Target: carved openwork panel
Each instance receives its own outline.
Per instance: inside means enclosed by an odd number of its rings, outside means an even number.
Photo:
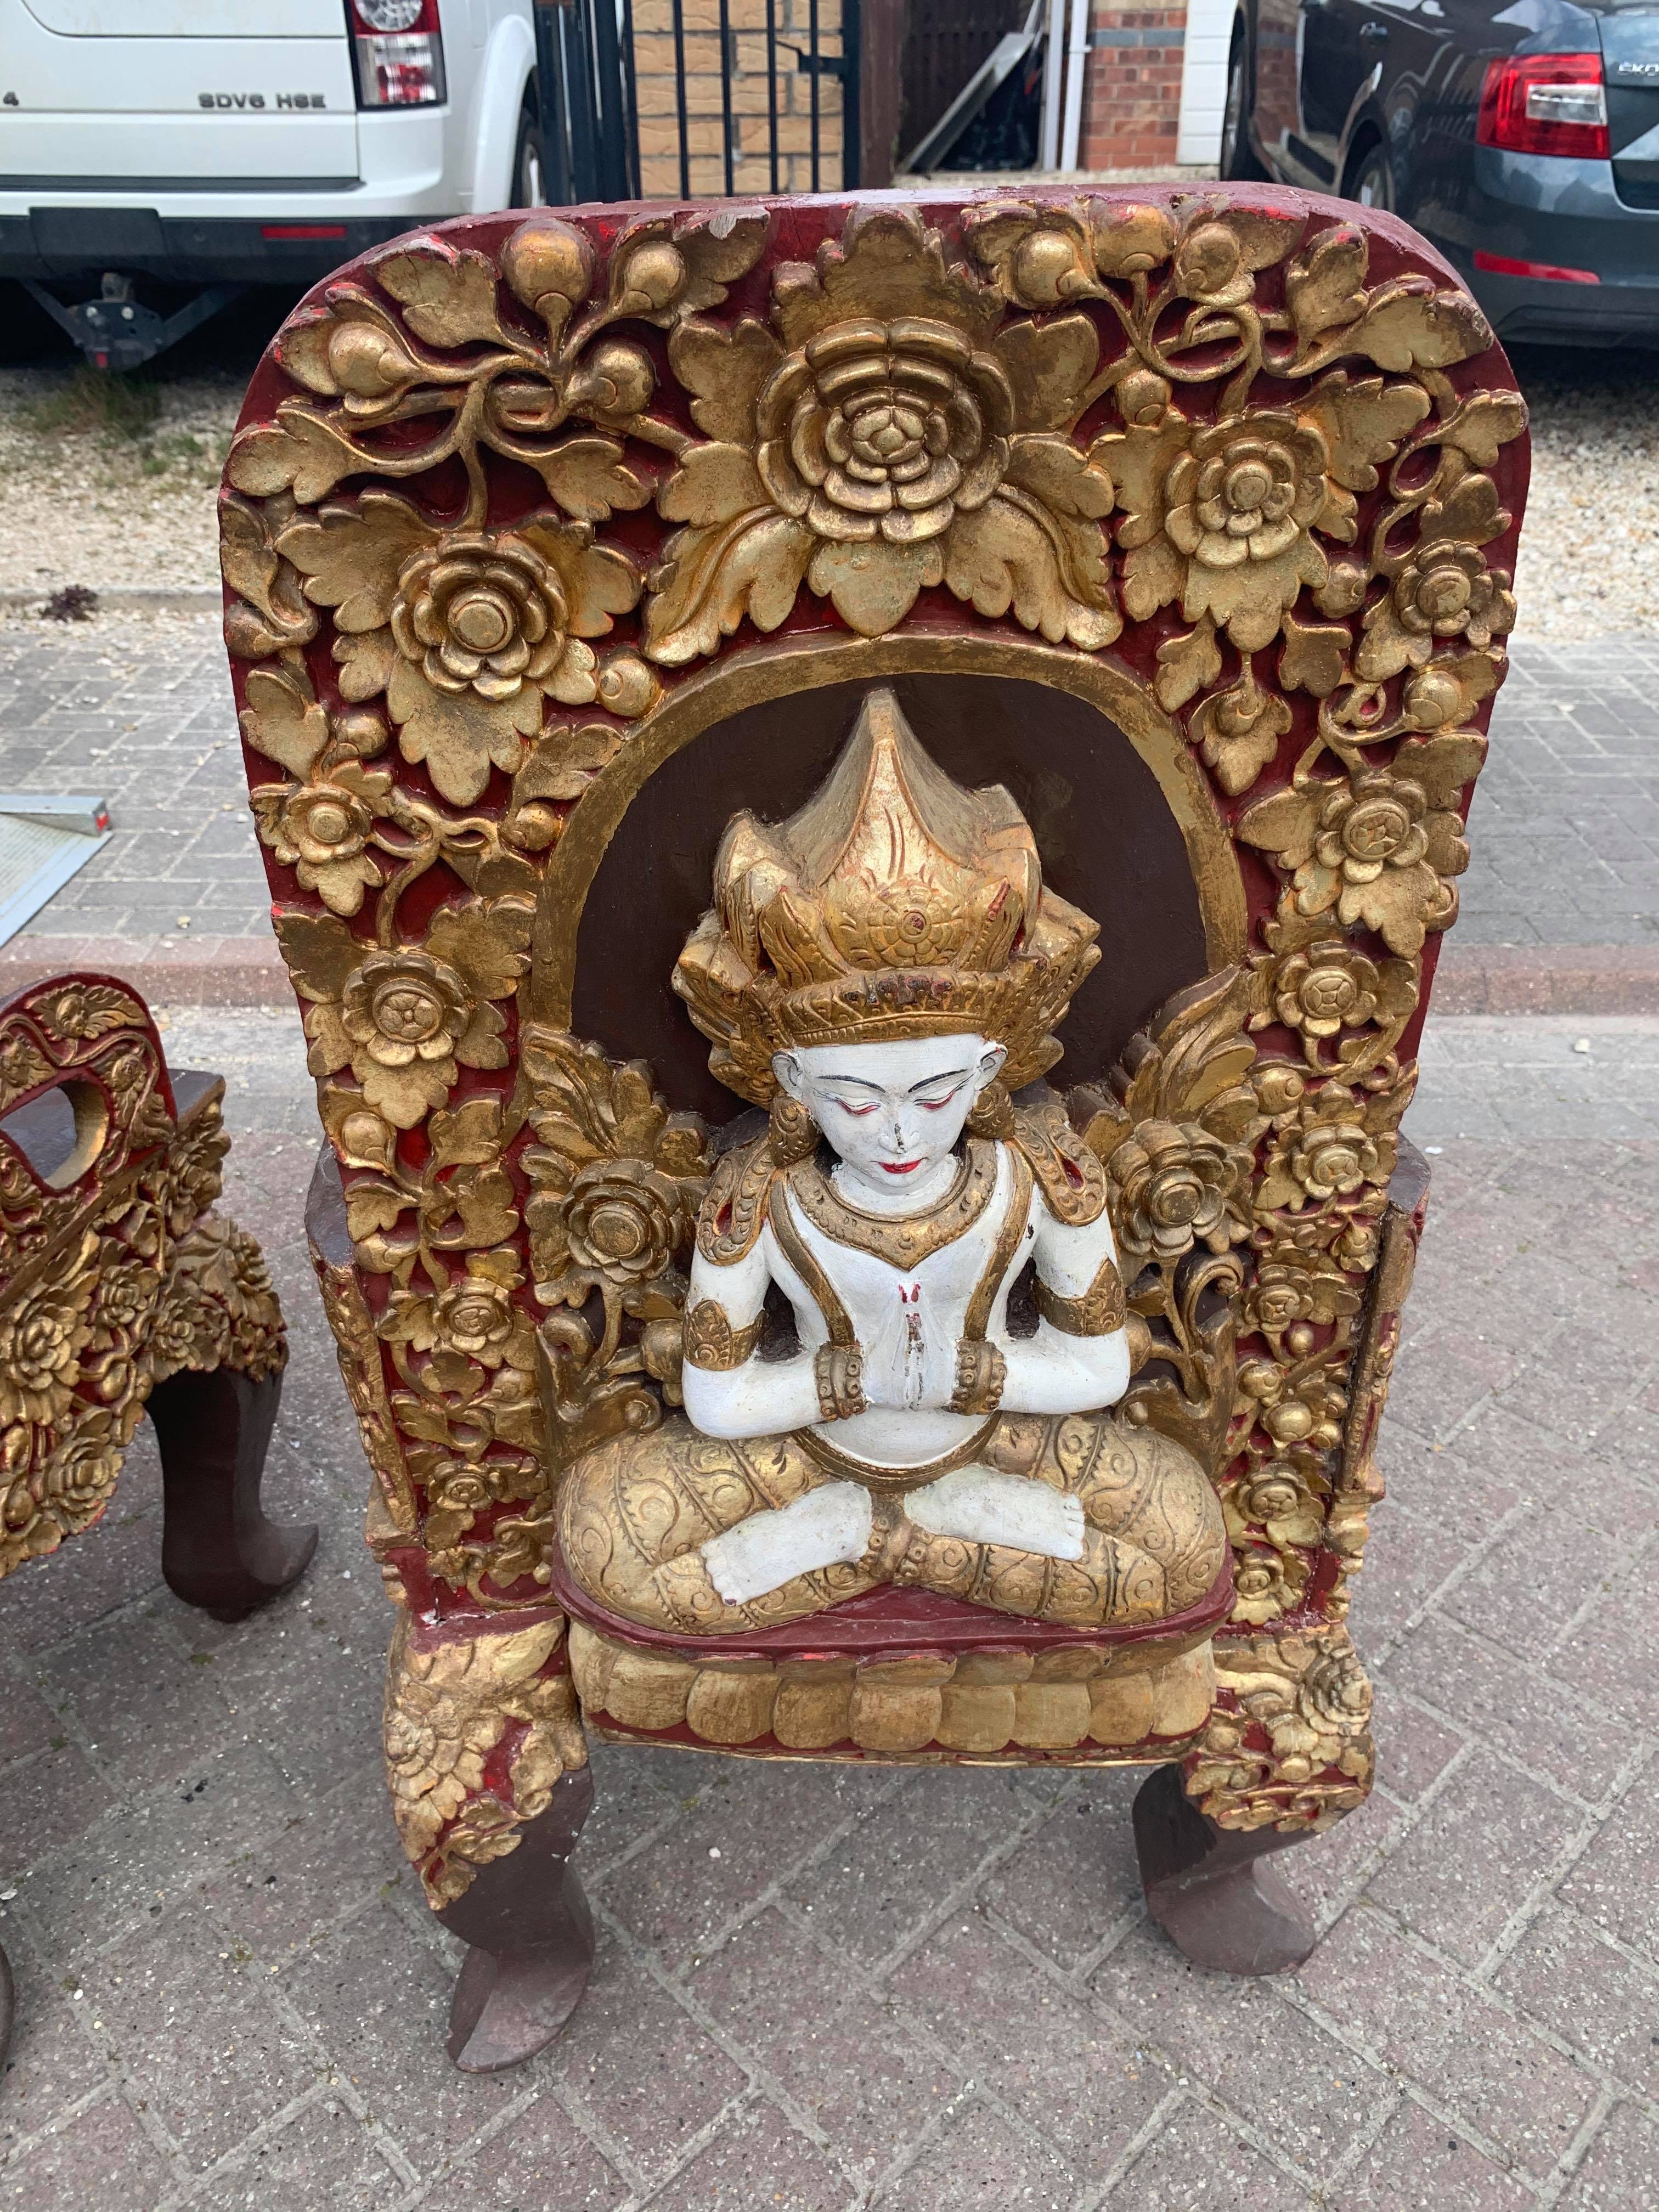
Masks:
[[[25,989],[0,1006],[0,1575],[50,1552],[103,1513],[151,1389],[179,1370],[234,1365],[257,1379],[280,1368],[287,1354],[281,1316],[258,1247],[231,1222],[211,1213],[229,1140],[222,1130],[221,1082],[197,1080],[182,1104],[176,1099],[149,1011],[130,988],[108,977],[72,975]]]
[[[494,1615],[547,1607],[561,1473],[610,1439],[648,1435],[678,1409],[693,1224],[732,1129],[673,1059],[703,1048],[639,944],[658,923],[678,942],[706,905],[715,842],[735,804],[777,821],[816,787],[847,727],[823,706],[835,687],[891,684],[915,720],[932,683],[984,689],[939,738],[961,783],[1014,787],[1052,880],[1072,899],[1091,866],[1123,901],[1045,1081],[1021,1103],[1103,1169],[1138,1360],[1125,1418],[1188,1449],[1218,1484],[1235,1564],[1219,1701],[1194,1775],[1224,1820],[1320,1820],[1363,1790],[1364,1687],[1340,1626],[1377,1482],[1370,1457],[1418,1204],[1389,1201],[1428,982],[1468,855],[1462,828],[1504,659],[1526,456],[1524,408],[1480,311],[1429,250],[1391,219],[1276,190],[1225,189],[867,206],[834,201],[483,218],[402,240],[343,269],[290,317],[254,380],[228,465],[222,512],[228,624],[257,820],[343,1189],[346,1245],[325,1268],[335,1328],[383,1493],[375,1541],[409,1597],[415,1647],[457,1650]],[[1029,697],[1087,723],[1051,774]],[[764,1063],[733,1087],[763,1100]]]

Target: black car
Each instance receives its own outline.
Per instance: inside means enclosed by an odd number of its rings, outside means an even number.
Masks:
[[[1222,177],[1269,177],[1393,210],[1431,239],[1460,270],[1504,339],[1659,343],[1659,0],[1242,0],[1233,29],[1221,148]]]

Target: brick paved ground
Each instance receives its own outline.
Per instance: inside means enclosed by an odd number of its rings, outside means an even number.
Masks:
[[[1378,1678],[1382,1786],[1363,1813],[1278,1862],[1320,1912],[1324,1943],[1298,1975],[1256,1984],[1194,1973],[1144,1918],[1127,1821],[1136,1778],[848,1770],[613,1749],[597,1757],[598,1804],[579,1854],[602,1935],[595,1984],[565,2039],[520,2072],[468,2081],[441,2052],[454,1949],[428,1914],[398,1851],[379,1776],[378,1684],[388,1614],[357,1535],[366,1477],[301,1249],[300,1199],[314,1139],[291,1017],[175,1015],[169,1050],[232,1073],[231,1204],[265,1240],[289,1311],[295,1352],[268,1486],[277,1508],[323,1521],[323,1547],[302,1588],[252,1624],[224,1629],[186,1612],[158,1582],[157,1474],[144,1432],[105,1524],[0,1590],[0,1930],[20,1972],[22,2020],[0,2100],[0,2203],[38,2212],[343,2212],[441,2203],[461,2212],[729,2212],[1066,2208],[1068,2212],[1652,2212],[1659,2204],[1659,1711],[1650,1653],[1659,1568],[1659,1024],[1443,1022],[1431,1032],[1413,1133],[1435,1152],[1437,1197],[1382,1455],[1390,1486],[1356,1601],[1356,1631]]]
[[[34,919],[33,934],[140,939],[185,933],[268,940],[267,895],[247,811],[222,641],[210,617],[101,622],[83,629],[33,624],[0,630],[0,786],[11,790],[100,790],[111,802],[118,829],[110,845]],[[1465,880],[1455,952],[1485,945],[1659,946],[1659,636],[1635,635],[1567,646],[1520,642],[1494,717],[1492,754],[1473,803],[1473,866]]]

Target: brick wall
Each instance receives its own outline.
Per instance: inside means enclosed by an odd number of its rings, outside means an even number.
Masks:
[[[730,52],[722,57],[718,0],[682,0],[691,194],[724,192],[722,75],[729,63],[736,152],[732,189],[739,195],[772,190],[766,36],[767,0],[727,0]],[[642,193],[646,197],[678,197],[681,191],[672,0],[635,0],[634,15]],[[810,157],[812,76],[797,71],[795,54],[809,51],[809,0],[774,0],[778,76],[779,191],[804,193],[815,189]],[[841,189],[841,85],[836,77],[817,77],[819,106],[819,179],[816,188],[830,192]],[[819,54],[833,59],[841,53],[837,0],[818,0]]]
[[[1123,7],[1097,0],[1091,15],[1085,82],[1079,163],[1085,168],[1152,166],[1176,161],[1187,6]]]

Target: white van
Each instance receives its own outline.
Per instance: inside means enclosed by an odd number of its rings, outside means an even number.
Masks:
[[[532,0],[0,0],[0,277],[17,277],[100,366],[127,368],[161,349],[248,283],[306,285],[363,249],[424,222],[539,200]]]

